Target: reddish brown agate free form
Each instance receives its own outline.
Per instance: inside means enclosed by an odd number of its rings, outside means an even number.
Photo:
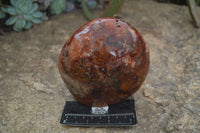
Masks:
[[[105,106],[117,103],[127,98],[137,91],[143,82],[148,72],[149,68],[149,51],[148,47],[140,33],[129,24],[125,22],[115,18],[100,18],[89,22],[78,29],[68,40],[64,46],[59,57],[59,71],[63,80],[73,96],[75,97],[75,99],[84,104],[90,106]]]

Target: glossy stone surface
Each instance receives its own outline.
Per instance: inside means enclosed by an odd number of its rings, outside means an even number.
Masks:
[[[59,70],[62,78],[73,96],[80,102],[86,105],[91,106],[104,106],[116,103],[121,101],[127,98],[137,91],[143,82],[148,72],[149,68],[149,52],[148,47],[140,33],[129,24],[125,22],[115,18],[101,18],[89,22],[78,29],[68,40],[64,46],[59,57]]]

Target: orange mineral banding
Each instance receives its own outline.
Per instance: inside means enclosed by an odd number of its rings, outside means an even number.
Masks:
[[[63,47],[59,57],[59,71],[64,82],[69,90],[76,100],[86,105],[91,106],[96,106],[100,107],[109,105],[114,104],[126,99],[138,90],[146,77],[149,69],[149,50],[147,45],[140,33],[134,28],[129,24],[119,19],[113,18],[99,18],[91,21],[80,27],[68,40]]]

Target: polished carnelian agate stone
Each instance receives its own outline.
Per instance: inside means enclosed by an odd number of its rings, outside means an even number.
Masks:
[[[63,47],[59,57],[59,72],[67,87],[75,98],[75,99],[84,104],[90,106],[98,106],[98,107],[110,105],[124,100],[130,96],[139,89],[145,78],[148,72],[149,68],[149,51],[148,47],[140,33],[134,28],[129,24],[121,20],[114,18],[100,18],[89,22],[78,29],[68,40]]]

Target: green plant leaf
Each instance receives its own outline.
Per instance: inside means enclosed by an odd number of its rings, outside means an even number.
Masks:
[[[29,12],[29,11],[32,7],[32,0],[17,0],[16,3],[16,8],[17,6],[19,10],[20,9],[21,12],[25,13]]]
[[[2,12],[7,12],[7,8],[1,7]]]
[[[37,24],[41,23],[41,20],[36,18],[34,18],[33,17],[32,22]]]
[[[25,23],[27,24],[24,26],[24,29],[30,29],[32,26],[32,22],[29,21]]]
[[[27,22],[23,19],[18,19],[15,24],[14,27],[15,28],[14,31],[16,28],[16,31],[21,31],[24,27],[26,23]]]
[[[31,13],[30,14],[36,11],[37,11],[38,7],[38,5],[39,4],[36,3],[32,4],[31,10],[27,13]]]
[[[122,4],[123,4],[124,0],[110,0],[109,4],[103,15],[103,17],[113,17],[113,16],[118,10]],[[84,0],[81,0],[81,4],[85,15],[89,20],[91,20],[95,18],[89,10]]]
[[[1,10],[0,13],[0,19],[4,18],[5,16],[5,12],[4,14]]]
[[[95,18],[89,10],[84,0],[81,0],[81,4],[85,15],[89,20],[95,19]]]
[[[197,28],[199,28],[200,26],[200,16],[198,11],[196,7],[196,4],[194,0],[187,0],[188,7],[192,18],[194,22],[194,26]]]
[[[50,13],[52,14],[56,14],[56,15],[60,14],[64,11],[65,11],[67,7],[66,6],[66,1],[64,0],[55,0],[51,2],[50,7]]]
[[[197,7],[198,6],[200,5],[200,0],[196,0]]]
[[[11,7],[7,8],[7,13],[11,15],[17,15],[17,12],[15,8]]]
[[[97,2],[95,1],[89,1],[88,0],[87,5],[89,9],[93,9],[97,6]]]
[[[5,24],[7,25],[11,25],[15,23],[18,17],[19,16],[11,16],[10,18],[6,20]]]
[[[16,0],[10,0],[10,1],[12,5],[12,6],[16,7]]]
[[[24,19],[25,19],[29,21],[30,21],[34,18],[32,16],[28,14],[25,14],[23,15]]]
[[[13,29],[14,31],[18,31],[18,32],[22,31],[22,29],[18,29],[14,24]]]
[[[43,13],[39,11],[37,11],[33,13],[33,17],[40,18],[43,16]]]
[[[113,17],[113,16],[118,10],[124,1],[125,0],[110,0],[110,2],[108,6],[103,15],[103,17]]]

